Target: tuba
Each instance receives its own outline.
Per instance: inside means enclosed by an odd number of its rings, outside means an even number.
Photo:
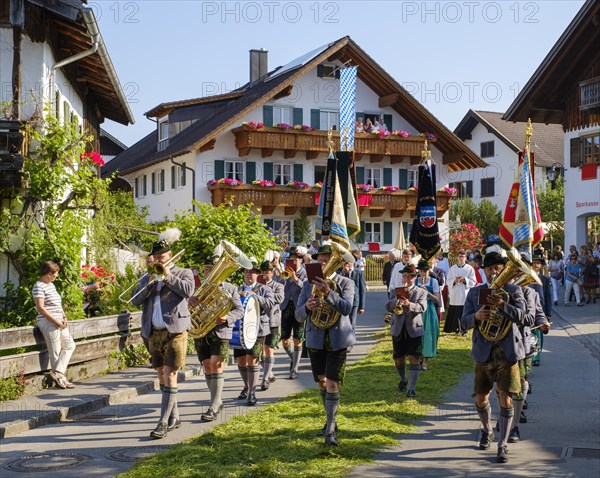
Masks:
[[[509,261],[501,272],[493,278],[492,284],[490,285],[490,289],[494,289],[498,294],[502,296],[504,301],[508,301],[510,297],[508,293],[501,288],[508,283],[514,278],[521,275],[533,278],[533,273],[539,282],[539,278],[535,272],[517,256],[508,250],[507,254]],[[478,328],[481,335],[489,342],[497,342],[503,340],[508,334],[512,326],[512,322],[496,307],[490,307],[491,314],[488,320],[478,324]]]
[[[339,287],[333,279],[337,270],[346,262],[355,260],[352,254],[344,247],[334,242],[331,243],[332,252],[330,260],[323,266],[323,274],[329,286],[333,290],[339,290]],[[317,287],[313,285],[312,292],[312,296],[317,297],[321,299],[320,306],[312,311],[310,318],[311,322],[319,329],[330,329],[339,319],[341,314],[330,307],[330,305],[324,302],[324,298],[321,292]]]
[[[219,244],[223,251],[216,264],[192,296],[199,300],[196,306],[190,307],[191,319],[192,324],[188,334],[195,339],[205,337],[216,325],[216,320],[225,315],[231,310],[233,303],[230,295],[219,286],[226,278],[240,268],[252,268],[251,262],[235,245],[223,240]]]

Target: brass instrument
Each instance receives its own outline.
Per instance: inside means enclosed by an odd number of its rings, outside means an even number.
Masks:
[[[282,271],[281,274],[281,278],[285,280],[287,280],[291,275],[287,270]]]
[[[182,249],[163,264],[158,262],[153,262],[147,266],[147,271],[141,276],[131,285],[119,295],[119,299],[127,303],[129,303],[142,292],[141,290],[134,294],[127,300],[124,299],[131,289],[138,286],[148,275],[159,275],[163,276],[166,275],[166,268],[171,266],[180,260],[186,249]],[[157,280],[153,279],[148,282],[149,286]]]
[[[536,273],[519,258],[508,250],[507,254],[509,261],[498,275],[491,277],[492,281],[490,288],[495,290],[497,294],[501,295],[506,303],[510,297],[508,293],[501,288],[508,283],[515,277],[522,274],[529,276]],[[489,319],[479,323],[478,328],[481,335],[489,342],[497,342],[503,340],[508,334],[512,326],[512,322],[496,307],[491,307]]]
[[[216,320],[225,315],[231,310],[233,304],[230,295],[219,286],[226,278],[240,268],[248,269],[252,268],[252,264],[245,254],[232,244],[223,240],[219,243],[223,251],[214,267],[206,277],[193,295],[198,301],[197,305],[190,307],[191,319],[192,324],[188,334],[193,338],[204,338],[216,325]]]
[[[529,273],[525,274],[525,273],[519,277],[515,280],[514,285],[517,285],[521,287],[525,287],[533,283],[535,283],[542,286],[542,284],[538,274],[532,269],[530,269]]]
[[[329,304],[325,303],[323,295],[321,291],[313,284],[312,292],[312,296],[320,298],[320,303],[319,307],[313,310],[310,316],[311,321],[318,329],[330,329],[339,319],[341,314],[331,308]],[[336,272],[344,262],[350,261],[354,262],[354,258],[350,252],[342,246],[334,242],[331,243],[332,252],[330,260],[323,266],[323,275],[332,291],[340,288],[333,279]]]

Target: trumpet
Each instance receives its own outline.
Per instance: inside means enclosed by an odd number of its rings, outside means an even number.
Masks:
[[[281,272],[281,278],[286,280],[291,276],[290,272],[287,269]]]
[[[147,266],[147,271],[125,290],[119,295],[119,299],[125,303],[129,303],[142,292],[140,291],[133,295],[127,300],[123,298],[133,289],[138,286],[144,279],[150,275],[156,275],[165,276],[166,274],[167,268],[171,266],[181,259],[186,249],[182,249],[176,254],[172,256],[169,260],[164,263],[154,262]],[[152,284],[157,280],[153,279],[148,284]]]

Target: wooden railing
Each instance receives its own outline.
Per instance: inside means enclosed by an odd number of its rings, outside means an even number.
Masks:
[[[121,351],[128,345],[137,345],[143,342],[140,335],[141,323],[141,312],[134,312],[111,316],[99,317],[73,321],[69,322],[69,330],[77,345],[69,364],[69,377],[74,380],[89,377],[89,371],[86,364],[99,361],[107,364],[111,353]],[[28,376],[49,370],[50,366],[45,342],[41,333],[37,327],[30,326],[0,330],[0,378],[23,375]],[[17,351],[24,348],[34,348],[35,350],[22,353]],[[109,365],[101,365],[105,370]]]
[[[235,143],[239,156],[247,156],[252,149],[260,149],[263,157],[269,157],[277,150],[284,151],[284,157],[291,158],[299,152],[306,153],[306,159],[315,159],[319,153],[329,153],[327,131],[284,130],[276,128],[268,128],[252,129],[242,126],[232,130],[236,138]],[[392,135],[388,136],[384,139],[380,139],[375,135],[367,133],[356,133],[354,145],[355,159],[360,160],[363,155],[370,155],[371,162],[379,162],[386,156],[390,157],[393,163],[400,163],[406,158],[421,158],[421,152],[424,148],[425,137],[404,137]],[[333,139],[336,150],[340,149],[340,142],[339,132],[334,133]]]
[[[246,184],[235,186],[224,184],[216,184],[208,187],[211,193],[213,206],[217,206],[231,200],[234,207],[252,203],[256,208],[260,208],[263,214],[272,214],[276,207],[284,207],[286,216],[295,214],[298,208],[309,209],[309,215],[316,214],[317,202],[317,196],[321,190],[314,187],[299,189],[287,186],[262,187],[258,185]],[[371,211],[371,216],[379,217],[389,210],[391,217],[401,217],[407,212],[413,217],[416,210],[417,192],[413,190],[401,190],[395,192],[375,191],[367,194],[359,192],[359,203],[363,204],[359,209]],[[438,217],[442,217],[450,208],[452,196],[445,192],[437,192],[437,211]],[[362,195],[369,201],[360,201]]]
[[[600,77],[595,77],[582,82],[579,84],[580,88],[580,110],[587,110],[600,109]]]

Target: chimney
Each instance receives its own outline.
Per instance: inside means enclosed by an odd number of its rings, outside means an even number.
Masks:
[[[254,83],[267,74],[268,70],[268,51],[263,49],[257,50],[253,48],[250,52],[250,82]]]

